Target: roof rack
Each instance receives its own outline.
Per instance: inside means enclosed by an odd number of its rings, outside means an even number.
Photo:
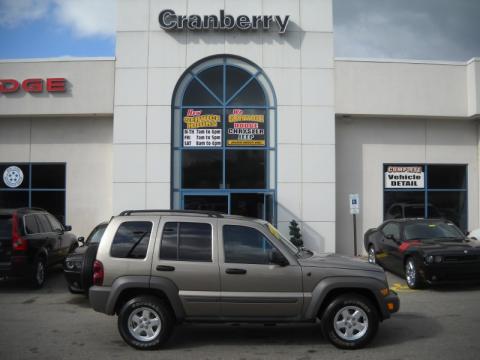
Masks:
[[[219,212],[214,211],[200,210],[176,210],[154,209],[146,209],[144,210],[127,210],[123,211],[118,215],[121,216],[129,216],[133,214],[140,213],[173,213],[190,214],[207,215],[208,217],[223,218],[223,214]]]

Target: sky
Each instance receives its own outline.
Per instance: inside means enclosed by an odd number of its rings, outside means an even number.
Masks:
[[[465,61],[473,57],[480,57],[480,0],[333,0],[335,49],[335,56],[340,57]],[[0,59],[63,57],[93,57],[114,56],[115,48],[115,0],[0,0]]]

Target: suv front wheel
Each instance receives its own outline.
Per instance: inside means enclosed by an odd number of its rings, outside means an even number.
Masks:
[[[342,295],[334,299],[327,307],[322,317],[321,325],[324,336],[334,345],[339,348],[346,349],[356,349],[361,348],[368,344],[374,336],[378,328],[379,318],[377,310],[370,300],[363,296],[351,293]]]
[[[131,300],[124,304],[119,313],[118,320],[118,328],[121,335],[127,344],[135,348],[143,350],[158,349],[167,341],[170,336],[173,329],[174,321],[171,311],[161,300],[153,296],[139,296]]]

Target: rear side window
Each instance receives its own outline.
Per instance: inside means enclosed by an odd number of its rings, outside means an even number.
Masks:
[[[0,216],[0,238],[10,238],[12,234],[12,217],[10,216]]]
[[[110,253],[112,257],[121,258],[126,258],[143,259],[146,257],[152,226],[152,222],[138,221],[128,221],[130,222],[125,222],[120,225],[114,237],[112,244]]]
[[[40,232],[39,229],[39,227],[35,219],[35,216],[33,215],[26,215],[24,218],[25,230],[27,234],[35,234]]]
[[[52,215],[50,214],[48,214],[46,215],[51,225],[51,227],[55,230],[62,230],[63,228],[63,227],[59,221]]]
[[[39,231],[42,233],[52,232],[53,230],[47,218],[44,214],[37,214],[33,216],[35,216],[39,225]]]
[[[203,223],[181,222],[169,222],[165,224],[162,234],[162,238],[160,252],[160,259],[167,260],[189,261],[208,262],[212,262],[212,228],[210,224]]]

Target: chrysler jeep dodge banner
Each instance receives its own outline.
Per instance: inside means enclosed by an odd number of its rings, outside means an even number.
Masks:
[[[401,188],[424,189],[424,172],[422,166],[387,166],[385,174],[385,188],[393,189],[397,188]]]
[[[256,109],[242,110],[244,109],[233,109],[228,111],[227,116],[227,125],[226,129],[227,135],[227,146],[265,146],[265,114],[264,110]]]
[[[214,109],[185,109],[183,115],[183,147],[222,147],[222,125],[221,116],[222,110]]]

